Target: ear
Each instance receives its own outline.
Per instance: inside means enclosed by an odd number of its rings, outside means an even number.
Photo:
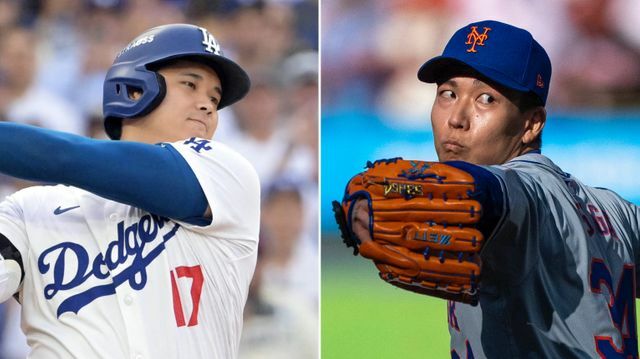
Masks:
[[[544,107],[539,106],[528,110],[525,114],[525,123],[524,132],[522,136],[522,142],[527,145],[531,144],[537,139],[538,139],[543,129],[546,122],[546,111]]]
[[[129,99],[137,101],[138,100],[142,97],[143,91],[141,88],[132,86],[126,86],[127,90],[127,94],[129,98]]]

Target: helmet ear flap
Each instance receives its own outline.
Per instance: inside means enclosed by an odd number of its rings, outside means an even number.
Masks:
[[[135,116],[137,117],[146,115],[155,109],[164,99],[166,95],[166,82],[163,76],[158,73],[159,72],[154,72],[157,81],[158,87],[158,91],[156,95],[142,111]],[[145,98],[145,93],[143,92],[141,99]]]
[[[166,94],[166,82],[163,76],[156,72],[152,72],[155,76],[157,84],[157,92],[153,98],[149,101],[148,97],[154,95],[150,93],[143,88],[138,87],[132,84],[118,83],[115,86],[116,95],[128,97],[131,102],[148,102],[147,106],[144,106],[142,111],[131,116],[133,118],[146,115],[155,109],[163,100]],[[105,117],[104,125],[105,131],[109,138],[116,140],[120,140],[122,133],[123,118],[110,116]],[[138,99],[134,99],[129,95],[134,91],[140,91],[141,95]]]

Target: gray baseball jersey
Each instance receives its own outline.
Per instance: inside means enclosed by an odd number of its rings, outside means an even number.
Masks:
[[[503,165],[486,167],[499,178],[505,198],[504,214],[486,243],[481,256],[483,261],[480,301],[478,307],[449,301],[448,314],[452,358],[638,358],[635,308],[636,286],[636,263],[639,257],[639,208],[609,190],[589,187],[563,171],[545,156],[533,152],[514,159]]]

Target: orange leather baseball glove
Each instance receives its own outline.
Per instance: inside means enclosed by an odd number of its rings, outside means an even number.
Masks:
[[[423,294],[474,304],[478,302],[477,287],[481,271],[479,252],[483,244],[483,234],[475,227],[483,213],[480,203],[473,198],[476,187],[473,176],[462,170],[443,163],[405,160],[399,158],[369,162],[365,171],[354,176],[347,185],[342,203],[333,200],[333,208],[344,242],[349,247],[354,247],[354,255],[360,254],[374,262],[382,279],[398,287]],[[368,211],[368,233],[357,237],[353,227],[356,211]]]

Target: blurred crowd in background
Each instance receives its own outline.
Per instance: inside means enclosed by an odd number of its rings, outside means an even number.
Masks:
[[[488,19],[503,21],[529,30],[547,51],[553,64],[553,71],[548,106],[558,108],[640,108],[640,32],[637,27],[640,22],[640,2],[636,0],[488,0],[477,1],[459,0],[323,0],[322,5],[322,103],[323,113],[356,106],[381,112],[389,122],[402,127],[425,126],[435,94],[434,87],[417,81],[416,74],[419,66],[431,57],[441,54],[445,44],[457,29],[471,22]]]
[[[0,0],[0,120],[24,123],[106,140],[102,123],[102,86],[104,77],[116,54],[136,36],[151,27],[168,23],[186,22],[205,27],[220,41],[224,54],[236,61],[250,74],[253,88],[244,100],[220,112],[220,124],[214,139],[228,144],[248,158],[257,169],[262,185],[262,224],[258,264],[245,312],[245,322],[240,358],[316,358],[318,351],[318,199],[318,4],[316,0]],[[24,358],[27,348],[19,328],[19,305],[13,301],[5,302],[1,312],[0,358]],[[0,197],[32,184],[0,176]]]

